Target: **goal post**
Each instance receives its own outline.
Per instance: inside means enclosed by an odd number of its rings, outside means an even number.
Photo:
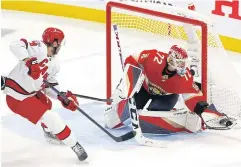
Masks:
[[[106,5],[106,72],[107,98],[110,98],[113,90],[118,82],[116,78],[121,78],[117,71],[121,72],[120,62],[118,60],[118,51],[116,47],[116,43],[112,26],[114,24],[118,26],[120,30],[119,34],[123,55],[125,58],[134,52],[149,49],[155,49],[167,52],[172,45],[180,45],[186,49],[189,55],[195,54],[191,61],[197,64],[197,69],[200,73],[199,76],[195,76],[195,79],[201,83],[201,90],[206,100],[210,103],[214,103],[219,110],[235,115],[241,113],[241,80],[233,78],[238,77],[230,63],[229,67],[232,71],[232,74],[226,73],[225,64],[229,62],[226,52],[215,30],[211,19],[196,12],[185,9],[169,6],[152,4],[151,5],[136,3],[123,3],[110,1]],[[220,75],[225,74],[225,78]],[[229,83],[233,81],[233,85]]]

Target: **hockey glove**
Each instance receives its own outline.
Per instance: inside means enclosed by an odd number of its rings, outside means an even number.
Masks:
[[[29,68],[28,75],[34,79],[35,80],[39,78],[41,73],[40,67],[38,63],[37,64],[37,59],[38,58],[34,57],[29,59],[26,61],[26,66]]]
[[[75,95],[73,95],[71,91],[67,91],[67,92],[63,94],[70,100],[67,102],[60,96],[58,96],[58,100],[60,100],[64,108],[65,107],[67,109],[72,110],[70,111],[74,111],[78,108],[77,107],[76,105],[80,105],[79,104]]]

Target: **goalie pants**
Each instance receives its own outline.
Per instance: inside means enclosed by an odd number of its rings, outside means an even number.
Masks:
[[[57,113],[50,111],[52,107],[52,103],[50,99],[44,94],[42,92],[38,92],[35,96],[29,97],[21,101],[17,100],[14,98],[8,95],[6,97],[6,101],[9,108],[16,114],[20,115],[20,116],[25,118],[34,124],[36,124],[40,121],[41,121],[41,125],[45,130],[45,131],[53,133],[60,140],[65,144],[71,147],[73,147],[77,142],[76,138],[75,137],[68,126],[65,124]]]
[[[153,111],[169,111],[174,107],[178,100],[179,96],[178,94],[174,94],[161,96],[157,95],[152,95],[146,91],[146,90],[143,86],[140,91],[134,95],[135,101],[136,101],[136,105],[137,109],[143,109],[146,104],[150,98],[152,101],[147,109]]]

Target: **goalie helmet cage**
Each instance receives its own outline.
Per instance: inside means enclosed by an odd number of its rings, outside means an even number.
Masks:
[[[107,98],[110,98],[112,94],[112,86],[114,89],[122,75],[116,75],[116,71],[122,71],[118,54],[118,50],[114,32],[112,28],[113,25],[117,25],[119,29],[119,39],[124,59],[128,56],[138,51],[149,49],[155,49],[168,52],[169,48],[175,44],[180,45],[185,48],[188,52],[190,58],[190,67],[196,67],[197,69],[195,76],[195,81],[201,82],[201,89],[205,98],[210,104],[214,103],[218,110],[233,115],[238,115],[241,111],[241,80],[231,63],[210,19],[194,11],[163,5],[144,5],[136,3],[130,3],[108,2],[106,6],[106,66]],[[117,79],[112,78],[117,77]]]

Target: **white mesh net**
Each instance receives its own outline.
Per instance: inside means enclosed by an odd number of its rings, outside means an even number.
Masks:
[[[208,42],[207,71],[203,70],[201,59],[202,55],[201,44],[202,37],[201,27],[183,23],[182,21],[176,21],[146,14],[142,12],[135,12],[129,9],[121,9],[117,7],[113,7],[111,10],[111,23],[117,25],[118,27],[120,42],[124,58],[133,53],[148,49],[156,49],[167,53],[170,47],[175,44],[182,46],[188,51],[190,60],[190,66],[196,71],[195,75],[195,79],[197,82],[201,82],[201,73],[205,73],[207,76],[207,96],[209,104],[214,103],[218,110],[233,115],[237,115],[241,113],[241,77],[236,72],[220,41],[219,37],[216,33],[212,24],[209,18],[201,15],[196,12],[163,5],[146,5],[138,4],[138,7],[149,9],[188,18],[199,20],[207,23],[208,27],[208,36],[207,34]],[[111,42],[112,72],[112,83],[113,87],[118,84],[121,74],[121,66],[118,54],[118,49],[115,37],[114,31],[111,32],[112,38]],[[137,6],[137,3],[127,3],[130,5]]]

